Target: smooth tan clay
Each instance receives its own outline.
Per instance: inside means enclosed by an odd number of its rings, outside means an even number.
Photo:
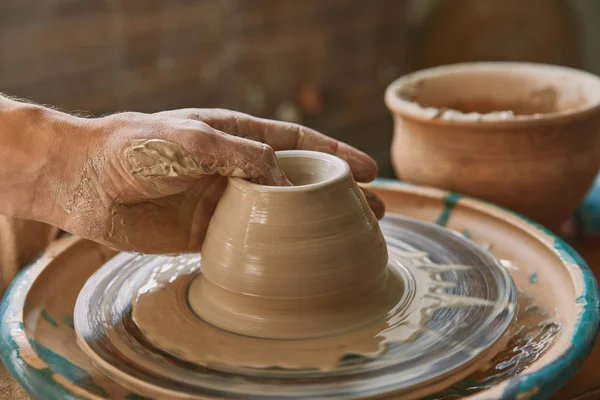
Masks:
[[[347,331],[383,316],[389,309],[387,254],[386,244],[378,224],[361,191],[351,176],[348,164],[335,156],[314,152],[293,151],[280,153],[278,157],[282,169],[295,186],[279,187],[258,185],[243,179],[231,179],[213,215],[202,250],[202,276],[191,284],[189,300],[192,309],[202,318],[214,326],[249,336],[283,339],[317,337]],[[396,303],[402,293],[400,289],[394,295]]]

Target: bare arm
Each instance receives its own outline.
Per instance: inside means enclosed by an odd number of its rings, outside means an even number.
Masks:
[[[274,150],[295,149],[316,150],[338,155],[348,161],[356,180],[366,182],[374,179],[377,173],[377,165],[369,156],[351,147],[303,126],[262,119],[227,110],[185,109],[152,114],[125,113],[99,118],[81,118],[47,108],[0,97],[0,213],[12,217],[41,221],[117,249],[158,253],[167,252],[198,251],[201,247],[209,220],[230,176],[244,177],[269,186],[290,184],[279,167]],[[383,216],[383,203],[375,196],[366,192],[368,201],[377,217]]]

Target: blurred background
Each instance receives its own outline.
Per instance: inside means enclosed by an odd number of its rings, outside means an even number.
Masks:
[[[4,0],[0,4],[0,92],[71,111],[86,111],[97,115],[126,110],[150,112],[181,107],[224,107],[266,117],[302,123],[365,150],[379,161],[382,176],[393,177],[389,156],[393,120],[382,102],[385,87],[398,76],[419,68],[456,62],[486,60],[513,60],[542,62],[573,66],[600,74],[600,0],[371,0],[284,1],[269,0]]]

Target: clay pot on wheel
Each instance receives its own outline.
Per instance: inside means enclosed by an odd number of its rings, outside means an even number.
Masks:
[[[332,155],[306,151],[286,151],[277,153],[280,165],[294,186],[288,187],[261,186],[243,179],[231,178],[212,218],[202,250],[202,275],[193,281],[189,295],[190,305],[201,318],[218,327],[249,336],[268,338],[298,338],[323,336],[355,328],[357,324],[366,324],[386,313],[388,301],[383,289],[387,279],[387,248],[377,221],[355,181],[346,162]]]
[[[395,132],[392,148],[392,160],[396,174],[405,181],[432,186],[481,198],[514,210],[552,229],[556,229],[579,206],[600,168],[600,78],[588,73],[565,67],[526,63],[491,62],[457,64],[423,70],[405,76],[392,83],[386,91],[385,102],[394,115]]]

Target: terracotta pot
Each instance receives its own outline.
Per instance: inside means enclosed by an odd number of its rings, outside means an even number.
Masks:
[[[398,79],[389,86],[385,96],[386,104],[394,115],[395,131],[392,147],[392,160],[395,171],[401,179],[479,197],[517,211],[555,230],[579,205],[593,182],[600,165],[600,78],[575,69],[539,64],[498,62],[457,64],[418,71]]]
[[[294,338],[330,334],[351,328],[356,324],[378,317],[378,310],[387,303],[382,294],[387,276],[387,248],[378,224],[361,191],[353,179],[346,162],[332,155],[306,151],[286,151],[278,153],[279,163],[295,187],[262,186],[237,178],[231,178],[212,218],[201,253],[203,273],[190,287],[190,304],[199,315],[213,325],[250,336],[281,338]]]

